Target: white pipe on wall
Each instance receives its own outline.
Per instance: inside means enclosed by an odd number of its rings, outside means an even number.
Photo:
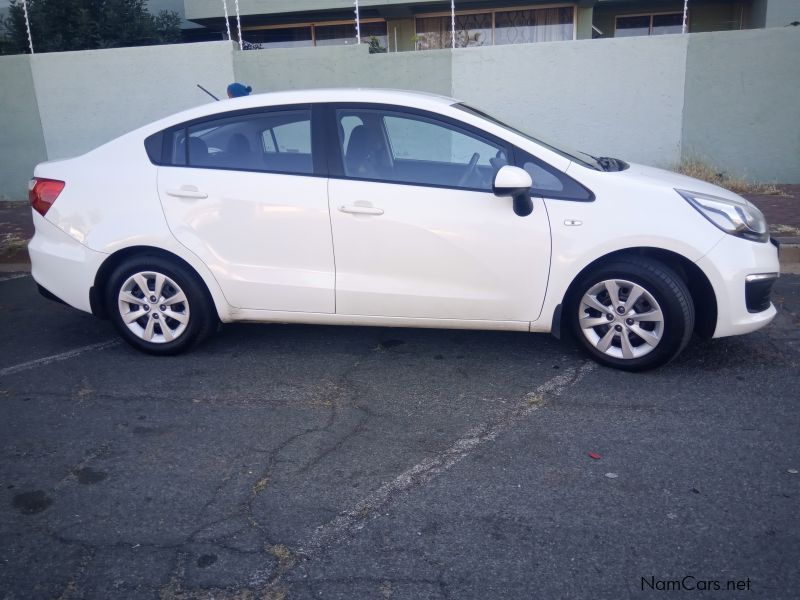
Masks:
[[[356,30],[357,44],[361,44],[360,23],[359,8],[359,4],[358,0],[355,0],[355,20]]]
[[[230,27],[229,15],[227,7],[227,3],[226,0],[222,0],[224,10],[224,14],[226,25],[228,40],[232,40],[231,32]]]
[[[237,30],[239,46],[240,50],[243,50],[243,45],[241,25],[239,6],[238,0],[235,0],[235,9],[237,24]]]
[[[454,50],[456,46],[455,37],[455,0],[451,0],[451,31],[452,43],[452,47]]]
[[[34,53],[31,31],[29,20],[28,10],[27,5],[27,0],[23,0],[23,8],[26,27],[30,51],[32,56]]]
[[[682,27],[682,32],[684,35],[687,31],[687,26],[688,4],[688,0],[684,0],[683,16]]]

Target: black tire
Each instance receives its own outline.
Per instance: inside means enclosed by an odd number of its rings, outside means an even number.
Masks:
[[[155,355],[174,355],[191,349],[208,337],[215,329],[218,323],[218,316],[212,301],[202,283],[194,273],[179,263],[159,256],[145,255],[126,260],[114,270],[108,280],[105,292],[106,307],[110,318],[121,337],[133,347],[143,352]],[[162,305],[148,303],[147,310],[143,305],[140,309],[135,303],[120,301],[120,294],[127,283],[128,288],[133,285],[131,294],[139,298],[141,286],[130,283],[131,278],[140,273],[159,274],[176,284],[175,288],[165,284],[166,293],[172,293],[176,289],[185,296],[186,301],[167,306],[167,302],[178,297],[175,293]],[[151,330],[151,341],[142,339],[151,316],[160,317]],[[123,311],[129,309],[125,316],[131,318],[141,310],[143,315],[129,326],[124,320]],[[175,325],[174,331],[181,331],[170,340],[161,328],[164,327],[171,338],[173,329],[170,325]],[[186,319],[186,323],[180,323],[168,315]],[[144,330],[137,334],[132,328]]]
[[[602,265],[584,276],[573,286],[567,302],[565,315],[572,335],[589,355],[603,365],[629,371],[640,371],[659,367],[674,359],[687,345],[694,329],[695,311],[691,295],[685,283],[672,269],[660,262],[645,258],[631,257],[618,259]],[[603,296],[606,281],[627,282],[640,286],[645,291],[632,306],[630,314],[619,314],[613,310],[604,311],[596,310],[581,301],[586,293],[599,288],[602,292],[595,296],[603,304],[614,305],[609,291]],[[583,328],[580,321],[581,317],[597,320],[608,319],[610,323]],[[618,301],[628,298],[634,288],[621,284],[617,296]],[[655,315],[654,308],[660,308],[662,318],[659,325],[657,317],[651,322],[636,320],[648,314]],[[612,340],[605,352],[595,347],[606,335]],[[623,357],[623,335],[627,336],[626,349],[629,354],[643,352],[641,356]],[[645,337],[655,340],[660,334],[660,339],[654,344],[646,343]],[[633,327],[647,335],[640,336],[625,325]]]

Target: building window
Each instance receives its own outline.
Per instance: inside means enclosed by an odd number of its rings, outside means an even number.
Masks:
[[[616,24],[615,37],[625,37],[649,35],[657,35],[678,33],[682,32],[683,17],[682,13],[663,13],[661,14],[635,15],[621,16],[616,17]]]
[[[459,48],[467,47],[570,40],[574,39],[575,5],[548,8],[516,10],[510,9],[502,9],[456,13],[455,20],[455,46]],[[416,19],[417,49],[422,50],[448,48],[452,45],[451,15],[448,13],[421,16]]]
[[[243,28],[243,40],[257,48],[269,48],[344,45],[357,44],[355,21],[340,21],[328,23],[311,23],[298,25],[260,26]],[[387,26],[385,21],[379,20],[362,20],[360,26],[362,44],[373,44],[379,51],[386,48],[387,40]]]
[[[497,12],[495,19],[495,45],[522,43],[529,43],[543,41],[560,41],[573,39],[573,20],[574,12],[572,7],[553,8]]]
[[[310,27],[286,27],[282,28],[277,28],[265,29],[254,31],[243,31],[243,39],[251,43],[258,44],[266,48],[298,47],[309,46],[313,45],[312,31]]]
[[[357,44],[355,23],[346,23],[348,24],[326,25],[315,25],[315,45],[319,46],[330,45],[346,45]],[[387,29],[386,22],[362,22],[360,26],[360,31],[362,43],[370,43],[371,40],[375,39],[380,47],[386,48],[387,40]]]
[[[455,20],[456,47],[467,47],[492,45],[492,13],[485,13],[457,14]],[[452,46],[451,16],[431,16],[417,19],[417,26],[418,49],[435,49],[448,48]]]

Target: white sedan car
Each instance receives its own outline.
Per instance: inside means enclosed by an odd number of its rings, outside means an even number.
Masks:
[[[29,192],[36,232],[30,244],[33,276],[45,295],[111,320],[123,338],[139,350],[164,356],[191,348],[223,323],[237,321],[454,328],[572,333],[589,354],[605,365],[630,370],[652,368],[673,359],[695,333],[715,337],[743,334],[767,325],[776,313],[769,294],[779,271],[778,255],[761,212],[741,197],[720,187],[662,170],[565,150],[542,142],[454,99],[418,93],[380,90],[312,90],[255,95],[194,108],[128,133],[82,156],[38,165]]]

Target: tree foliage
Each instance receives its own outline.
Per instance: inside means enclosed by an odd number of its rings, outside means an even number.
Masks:
[[[156,16],[147,11],[147,0],[27,0],[29,19],[35,52],[78,50],[171,43],[180,41],[180,17],[173,11],[163,11]],[[7,38],[5,52],[10,53],[20,53],[29,52],[28,40],[22,0],[11,0],[6,24]]]
[[[371,36],[368,43],[369,45],[369,54],[382,53],[387,53],[387,48],[381,45],[379,39],[375,36]]]

